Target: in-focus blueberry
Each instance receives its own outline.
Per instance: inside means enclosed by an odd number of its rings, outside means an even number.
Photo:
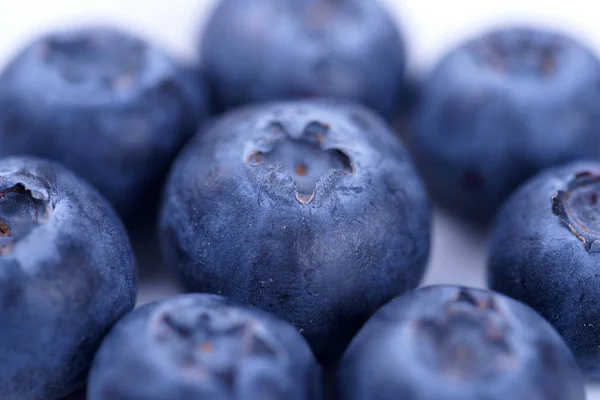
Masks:
[[[241,400],[267,399],[278,400],[318,400],[321,396],[321,372],[307,343],[291,325],[259,310],[235,305],[221,296],[202,294],[191,294],[166,299],[142,307],[118,323],[102,345],[96,357],[89,377],[88,400],[188,400],[192,399]]]
[[[434,197],[442,204],[476,222],[487,223],[510,193],[523,182],[545,167],[583,158],[600,156],[600,136],[597,131],[600,120],[600,62],[585,46],[564,35],[548,31],[525,28],[499,29],[474,39],[448,54],[425,81],[416,117],[411,144],[417,162]]]
[[[401,94],[405,69],[405,48],[400,32],[388,12],[375,0],[257,0],[249,2],[245,0],[221,0],[209,21],[201,41],[201,55],[214,90],[215,100],[219,109],[226,109],[245,104],[268,101],[296,99],[310,97],[333,97],[355,101],[370,107],[386,117],[390,117]]]
[[[430,245],[430,208],[426,193],[401,142],[379,117],[360,106],[324,100],[311,100],[248,107],[227,114],[191,141],[176,162],[166,188],[161,220],[161,237],[167,262],[176,267],[188,290],[221,294],[269,311],[293,323],[307,338],[320,361],[333,362],[361,325],[377,308],[397,295],[418,285],[424,271]]]
[[[375,314],[352,342],[340,365],[336,381],[336,400],[343,400],[530,400],[534,399],[585,400],[583,380],[573,356],[556,331],[541,317],[528,307],[507,297],[483,290],[449,286],[433,286],[416,290],[392,301]]]
[[[547,170],[532,179],[516,191],[499,213],[493,229],[489,254],[488,275],[490,287],[528,304],[554,325],[570,346],[585,373],[593,379],[600,380],[600,264],[600,210],[598,202],[600,198],[600,164],[596,162],[577,162]]]
[[[90,186],[59,165],[33,158],[17,157],[0,159],[0,398],[14,400],[52,400],[68,394],[83,385],[92,358],[103,337],[115,322],[134,307],[137,286],[134,261],[128,237],[122,224],[109,204]]]
[[[46,35],[27,47],[10,62],[0,76],[0,155],[29,154],[59,161],[94,185],[115,207],[121,215],[129,217],[154,204],[159,197],[162,182],[174,157],[183,144],[195,131],[197,122],[205,116],[207,99],[202,96],[204,89],[196,76],[189,70],[178,66],[160,50],[127,33],[107,28],[85,28]]]

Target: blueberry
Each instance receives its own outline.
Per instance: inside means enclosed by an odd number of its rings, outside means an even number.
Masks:
[[[600,261],[600,209],[597,202],[600,197],[600,162],[576,162],[546,170],[520,187],[502,208],[495,223],[490,244],[488,274],[490,287],[526,303],[536,310],[556,327],[570,346],[583,370],[591,378],[600,380],[600,276],[598,269]]]
[[[0,155],[29,154],[59,161],[97,187],[122,216],[130,217],[159,198],[160,186],[176,153],[195,130],[197,122],[206,114],[202,86],[195,75],[183,67],[179,67],[158,49],[127,33],[106,28],[90,28],[50,34],[39,39],[22,51],[5,69],[0,76]]]
[[[82,385],[93,356],[104,335],[118,319],[134,307],[137,288],[134,261],[128,237],[120,221],[108,203],[91,187],[58,164],[29,157],[0,158],[0,398],[14,400],[51,400],[68,394]]]
[[[102,345],[95,359],[89,377],[88,400],[186,400],[190,399],[239,400],[253,399],[292,400],[316,400],[320,398],[320,370],[308,346],[300,334],[289,324],[259,310],[235,305],[221,296],[202,294],[189,294],[166,299],[142,307],[119,322]]]
[[[553,399],[558,400],[585,400],[585,393],[582,377],[571,353],[555,330],[542,318],[528,307],[507,297],[485,290],[448,286],[431,286],[414,291],[392,301],[375,314],[353,341],[341,362],[336,381],[336,398],[342,400],[507,400]]]
[[[415,133],[411,139],[411,146],[433,196],[450,209],[478,223],[488,223],[501,204],[516,187],[545,167],[583,158],[600,156],[600,137],[597,133],[600,116],[600,62],[589,50],[570,38],[558,33],[524,28],[514,28],[494,31],[472,40],[447,55],[426,80],[415,120]]]
[[[307,338],[321,362],[333,362],[363,322],[380,306],[395,296],[417,286],[424,272],[430,241],[430,211],[427,196],[403,146],[381,119],[361,106],[325,100],[307,100],[248,107],[226,114],[191,142],[176,161],[166,188],[161,220],[162,245],[168,264],[176,266],[187,290],[221,294],[269,311],[293,323]]]
[[[259,0],[249,2],[245,0],[222,0],[209,20],[201,44],[201,55],[213,87],[218,108],[225,109],[250,103],[311,97],[335,97],[359,102],[372,108],[388,118],[394,109],[403,83],[405,67],[405,47],[400,33],[389,13],[376,0]]]

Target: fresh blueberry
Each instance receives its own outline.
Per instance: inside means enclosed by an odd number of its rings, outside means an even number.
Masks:
[[[547,170],[529,181],[519,189],[502,208],[496,220],[491,239],[488,269],[488,275],[490,287],[528,304],[553,324],[570,346],[585,373],[593,379],[600,380],[600,276],[600,210],[598,202],[600,198],[600,163],[590,162],[577,162]]]
[[[393,112],[404,80],[405,58],[404,44],[399,30],[386,10],[376,0],[310,0],[306,1],[288,0],[222,0],[209,20],[201,44],[201,54],[214,90],[218,108],[225,109],[250,103],[311,97],[334,97],[360,102],[387,117]]]
[[[276,400],[318,400],[320,396],[320,370],[309,347],[300,334],[290,325],[262,311],[235,305],[221,296],[202,294],[190,294],[162,300],[140,308],[118,323],[102,345],[94,361],[88,383],[88,400],[186,400],[190,399],[237,400],[271,399]]]
[[[325,100],[308,100],[249,107],[226,114],[190,143],[176,162],[165,191],[161,222],[161,235],[164,253],[169,264],[177,266],[183,282],[188,290],[221,294],[269,311],[293,323],[307,338],[320,361],[328,363],[335,360],[361,325],[377,308],[397,295],[417,286],[423,274],[430,245],[430,207],[425,191],[402,144],[381,119],[361,106]]]
[[[571,353],[555,330],[540,316],[524,305],[504,296],[483,290],[448,286],[432,286],[414,291],[392,301],[375,314],[353,341],[341,362],[336,381],[336,399],[343,400],[524,400],[541,399],[564,400],[585,400],[585,393],[582,377]]]
[[[59,165],[35,158],[16,157],[0,159],[0,398],[14,400],[52,400],[68,394],[84,384],[86,374],[95,352],[103,337],[116,321],[133,308],[136,297],[136,277],[134,261],[128,237],[118,217],[108,203],[90,186]]]
[[[515,28],[495,31],[472,40],[449,53],[426,80],[415,120],[415,132],[411,139],[411,146],[416,156],[416,160],[434,197],[447,207],[478,223],[487,223],[510,193],[526,180],[545,167],[583,158],[600,156],[600,136],[597,131],[600,120],[600,62],[589,50],[570,38],[557,33],[531,29]]]
[[[23,51],[8,65],[0,76],[0,155],[29,154],[59,161],[97,187],[122,216],[130,217],[145,206],[156,203],[162,182],[174,157],[187,138],[195,132],[197,122],[206,114],[202,87],[198,78],[187,69],[177,66],[162,52],[130,34],[106,28],[91,28],[51,34],[37,40]]]

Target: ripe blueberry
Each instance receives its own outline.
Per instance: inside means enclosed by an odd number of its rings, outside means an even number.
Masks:
[[[267,101],[296,99],[310,97],[335,97],[359,102],[370,107],[386,117],[390,117],[402,92],[405,66],[405,49],[400,33],[393,20],[376,0],[257,0],[249,2],[245,0],[222,0],[209,20],[201,45],[201,55],[213,88],[218,108],[225,109],[245,104]]]
[[[541,30],[519,28],[498,30],[474,39],[448,54],[425,82],[417,111],[411,143],[418,164],[432,193],[442,204],[476,222],[487,223],[510,193],[531,176],[546,167],[583,158],[600,156],[600,137],[597,133],[600,117],[600,62],[586,47],[566,36]]]
[[[320,361],[333,362],[364,321],[380,306],[395,296],[417,286],[424,272],[430,241],[430,211],[427,196],[403,146],[381,119],[361,106],[323,100],[312,100],[248,107],[225,115],[190,143],[176,162],[165,191],[161,222],[163,249],[168,262],[176,267],[188,290],[221,294],[269,311],[291,322],[305,334]]]
[[[340,365],[336,383],[336,398],[340,400],[390,400],[394,399],[413,400],[529,400],[534,399],[585,400],[583,380],[572,355],[556,331],[541,317],[524,305],[504,296],[483,290],[446,286],[434,286],[416,290],[392,301],[375,314],[353,341]]]
[[[500,211],[493,230],[489,253],[488,274],[490,287],[528,304],[554,325],[570,346],[584,371],[592,378],[600,380],[600,274],[598,267],[600,260],[600,210],[598,203],[600,192],[600,164],[593,162],[577,162],[547,170],[529,181],[516,191]]]
[[[33,158],[0,158],[0,398],[15,400],[41,400],[54,399],[68,394],[82,385],[93,356],[104,335],[118,319],[133,308],[137,289],[133,255],[126,232],[112,208],[94,189],[59,165]]]
[[[20,53],[0,75],[0,155],[30,154],[58,161],[93,184],[115,207],[120,214],[128,217],[154,202],[170,163],[184,142],[195,130],[197,121],[205,115],[202,88],[188,70],[178,67],[162,52],[130,34],[106,28],[90,28],[50,34],[40,38]]]
[[[303,337],[291,325],[259,310],[238,306],[217,295],[192,294],[165,299],[140,308],[118,323],[102,345],[94,361],[89,379],[88,400],[185,400],[192,399],[239,400],[262,399],[285,400],[318,400],[320,396],[320,369]]]

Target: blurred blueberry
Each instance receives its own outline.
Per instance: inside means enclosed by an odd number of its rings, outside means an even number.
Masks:
[[[417,162],[434,197],[443,205],[476,222],[487,223],[500,205],[515,188],[543,168],[571,160],[600,156],[600,136],[596,128],[600,125],[600,62],[586,47],[566,36],[549,31],[526,28],[510,28],[497,30],[471,40],[448,54],[439,64],[425,82],[416,114],[414,132],[409,140]]]
[[[416,290],[392,301],[375,314],[353,341],[341,362],[336,383],[336,400],[524,400],[541,399],[564,400],[585,400],[583,380],[571,353],[555,330],[530,308],[507,297],[483,290],[448,286],[434,286]]]
[[[138,216],[156,201],[165,175],[172,160],[185,141],[193,134],[197,125],[207,114],[206,88],[195,72],[178,66],[161,51],[138,38],[127,33],[107,28],[85,28],[46,35],[27,47],[11,61],[0,76],[0,155],[31,154],[59,161],[97,187],[124,217]]]
[[[311,97],[333,97],[355,101],[370,107],[385,117],[390,117],[398,102],[403,84],[406,59],[404,44],[399,30],[389,13],[375,0],[221,0],[209,21],[201,42],[201,56],[214,90],[215,101],[221,110],[250,103]]]
[[[321,396],[320,370],[306,342],[292,326],[262,311],[235,305],[224,298],[216,295],[192,294],[162,300],[142,307],[118,323],[102,345],[95,359],[89,378],[88,400],[189,400],[193,399],[230,400],[318,400]]]

